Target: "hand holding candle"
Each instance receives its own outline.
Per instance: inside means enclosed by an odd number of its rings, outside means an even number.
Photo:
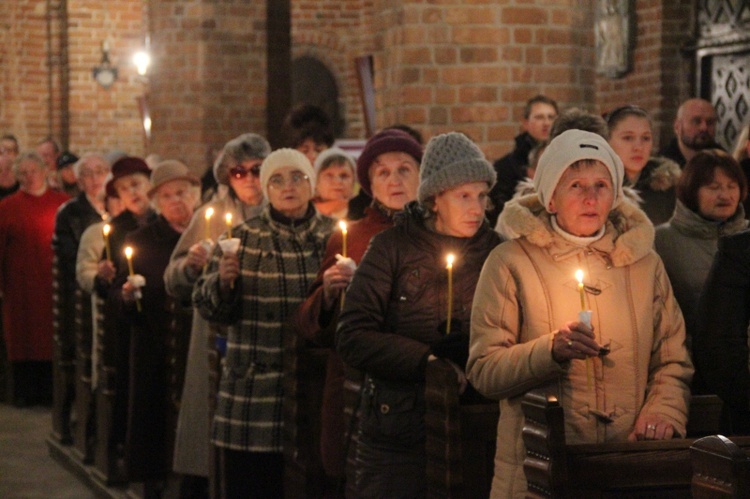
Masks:
[[[133,255],[133,248],[127,245],[124,249],[129,271],[129,276],[132,277],[135,275],[133,267],[132,259]],[[138,296],[136,296],[136,305],[139,312],[141,311],[141,305],[140,300]]]
[[[453,254],[448,254],[446,258],[447,262],[447,277],[448,281],[447,300],[447,307],[446,330],[446,334],[450,334],[452,316],[453,300],[452,277],[452,273],[453,265],[455,258]]]
[[[105,246],[105,253],[107,261],[112,261],[111,254],[110,244],[109,239],[109,235],[111,231],[111,227],[109,224],[105,224],[102,229]]]

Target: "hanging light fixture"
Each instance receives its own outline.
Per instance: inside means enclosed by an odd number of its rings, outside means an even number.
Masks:
[[[114,83],[117,78],[117,69],[111,65],[109,58],[109,42],[105,39],[102,43],[102,58],[99,65],[93,68],[93,77],[103,88],[107,89]]]

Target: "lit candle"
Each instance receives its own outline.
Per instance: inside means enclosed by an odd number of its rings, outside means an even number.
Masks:
[[[231,239],[232,237],[232,213],[228,212],[225,214],[225,218],[228,232],[228,238]]]
[[[109,235],[111,230],[111,226],[109,224],[105,224],[102,229],[105,246],[105,254],[108,261],[112,260],[111,256],[111,252],[109,239]]]
[[[339,227],[342,233],[342,255],[345,259],[347,256],[347,225],[345,221],[341,220],[340,222],[339,220]]]
[[[132,265],[133,249],[129,246],[124,247],[124,252],[128,263],[129,275],[132,276],[134,275],[133,264]],[[136,294],[136,305],[139,312],[141,311],[141,304],[139,299]],[[136,287],[136,293],[138,291]]]
[[[205,238],[206,240],[211,239],[210,236],[210,221],[214,213],[214,209],[212,208],[208,208],[205,213]]]
[[[132,247],[128,246],[124,248],[124,252],[127,260],[129,271],[129,275],[133,277],[134,273],[132,262],[133,251]]]
[[[446,334],[450,334],[451,326],[453,299],[452,294],[453,294],[452,285],[452,272],[454,260],[455,258],[453,254],[448,254],[446,259],[447,261],[448,290],[447,293],[447,309],[446,330]]]
[[[578,282],[578,288],[580,297],[581,307],[581,311],[586,311],[585,298],[585,291],[583,281],[583,272],[580,268],[575,272],[575,276]]]
[[[581,308],[579,314],[579,321],[584,323],[590,327],[591,325],[591,319],[590,312],[586,309],[585,298],[585,291],[583,281],[583,271],[579,268],[575,273],[576,280],[578,281],[578,286]],[[586,361],[587,387],[591,388],[591,365],[590,360],[587,356]]]

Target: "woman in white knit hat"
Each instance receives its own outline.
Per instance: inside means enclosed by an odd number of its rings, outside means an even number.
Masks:
[[[477,284],[471,317],[471,343],[467,372],[470,382],[485,396],[501,400],[492,498],[526,497],[527,484],[522,467],[525,453],[521,432],[523,426],[522,395],[534,387],[555,395],[564,409],[566,441],[572,443],[668,439],[680,434],[684,437],[693,368],[685,346],[685,324],[661,260],[653,250],[654,228],[643,211],[622,196],[623,162],[599,134],[570,129],[552,140],[540,159],[533,182],[538,191],[507,203],[499,225],[510,229],[518,238],[501,245],[490,254]]]
[[[273,152],[263,162],[260,172],[260,185],[269,203],[259,215],[246,220],[221,237],[206,270],[195,284],[193,303],[205,319],[228,326],[227,344],[212,430],[212,442],[221,452],[223,497],[263,498],[283,496],[282,413],[283,326],[306,296],[309,286],[316,277],[328,238],[333,228],[333,220],[318,213],[311,202],[315,176],[309,160],[299,151],[285,148]],[[221,246],[230,237],[240,244],[236,251],[222,251]]]
[[[426,493],[424,403],[425,369],[428,362],[442,357],[456,369],[458,388],[463,392],[467,386],[463,370],[468,352],[468,319],[475,285],[484,260],[500,240],[484,218],[489,191],[496,179],[495,171],[477,146],[460,132],[435,136],[426,147],[421,166],[417,201],[407,204],[393,227],[374,236],[351,282],[339,320],[337,350],[346,364],[365,372],[355,470],[347,470],[357,497],[424,497]],[[453,293],[449,293],[447,255],[454,255],[451,278]]]
[[[315,159],[314,168],[317,181],[313,201],[317,210],[324,215],[337,219],[346,217],[348,209],[348,202],[354,196],[355,176],[355,166],[354,159],[341,148],[335,146],[321,152]]]

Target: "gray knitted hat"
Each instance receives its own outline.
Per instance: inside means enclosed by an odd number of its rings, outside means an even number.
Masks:
[[[251,133],[245,133],[227,142],[213,166],[213,172],[215,178],[219,184],[229,185],[229,170],[242,162],[253,159],[265,159],[271,152],[271,147],[265,138],[257,134]]]
[[[477,145],[462,133],[451,132],[433,137],[428,143],[425,149],[420,170],[420,182],[418,190],[418,200],[422,202],[439,193],[462,184],[474,182],[487,182],[491,188],[496,182],[496,172]]]

